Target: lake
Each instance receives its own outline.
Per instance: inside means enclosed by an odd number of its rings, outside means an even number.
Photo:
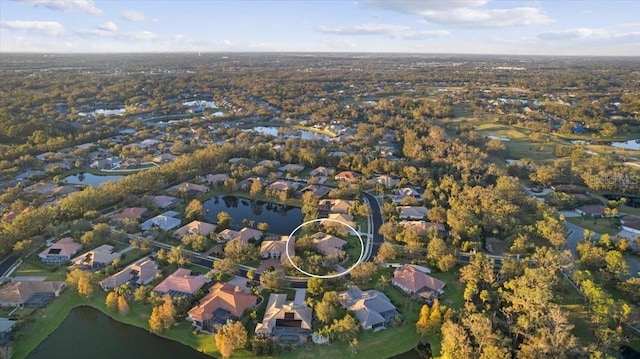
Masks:
[[[112,181],[119,180],[125,176],[119,175],[96,175],[89,173],[80,173],[80,174],[68,176],[63,179],[63,183],[64,182],[71,184],[78,184],[89,185],[95,187],[99,187],[103,183],[108,181]]]
[[[58,328],[37,347],[33,352],[28,355],[26,359],[104,359],[125,358],[148,359],[173,359],[180,358],[199,359],[212,358],[209,356],[201,353],[186,345],[154,335],[143,329],[115,321],[98,310],[91,307],[82,306],[73,309]]]
[[[633,150],[640,150],[640,139],[636,139],[634,140],[630,140],[623,142],[613,142],[612,141],[611,146],[619,148],[621,148]]]
[[[258,126],[251,129],[244,131],[255,131],[262,134],[271,135],[276,137],[287,138],[298,138],[311,140],[312,139],[317,139],[321,140],[328,141],[330,137],[326,135],[305,130],[301,130],[296,128],[288,127],[262,126]]]
[[[261,222],[266,222],[269,226],[269,232],[285,235],[289,235],[296,227],[302,223],[304,216],[299,208],[235,197],[236,196],[216,196],[211,199],[203,203],[206,213],[207,220],[211,222],[217,222],[217,214],[222,211],[229,213],[234,220],[232,225],[241,227],[245,226],[242,222],[243,219],[253,220],[257,224]]]

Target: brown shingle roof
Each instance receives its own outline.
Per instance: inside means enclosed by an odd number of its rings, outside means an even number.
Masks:
[[[207,281],[206,277],[202,275],[195,276],[191,275],[191,271],[184,268],[180,268],[166,278],[154,288],[154,291],[161,293],[167,293],[171,291],[174,291],[182,293],[194,294],[199,289],[205,285]]]

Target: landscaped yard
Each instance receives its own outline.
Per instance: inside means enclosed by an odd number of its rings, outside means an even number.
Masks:
[[[54,266],[43,264],[37,256],[36,254],[32,254],[32,255],[24,259],[21,265],[14,271],[13,276],[40,276],[47,277],[47,280],[58,281],[64,281],[66,277],[66,266]]]
[[[590,218],[574,217],[570,217],[565,219],[571,223],[590,230],[596,233],[602,234],[606,233],[610,235],[617,234],[620,230],[612,225],[612,220],[605,218]]]

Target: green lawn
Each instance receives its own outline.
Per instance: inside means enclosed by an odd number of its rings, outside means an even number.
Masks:
[[[43,264],[35,254],[24,259],[21,265],[14,271],[13,276],[42,276],[47,277],[48,280],[59,281],[64,281],[66,278],[66,266],[52,266]]]
[[[617,234],[620,230],[612,225],[611,219],[601,218],[590,218],[574,217],[570,217],[565,219],[571,223],[590,230],[600,234],[606,233],[610,235]]]

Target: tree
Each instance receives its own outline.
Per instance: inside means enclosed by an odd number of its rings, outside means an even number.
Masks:
[[[391,261],[396,259],[399,253],[397,247],[396,247],[390,243],[385,242],[380,245],[377,255],[374,260],[375,263],[384,263],[388,261]]]
[[[79,278],[77,286],[78,294],[84,297],[90,299],[93,294],[95,290],[90,276],[84,276],[80,278]]]
[[[163,297],[163,302],[153,308],[151,315],[149,319],[149,325],[152,332],[158,333],[164,330],[168,330],[172,326],[174,325],[175,321],[176,310],[171,297],[166,293]]]
[[[255,272],[253,268],[248,270],[246,276],[247,274],[247,279],[250,279],[248,280],[253,281],[255,277]]]
[[[237,273],[238,269],[236,265],[232,260],[228,258],[225,258],[221,260],[214,261],[213,265],[213,269],[216,271],[227,274],[234,276]]]
[[[170,264],[176,264],[180,267],[184,266],[190,262],[189,258],[183,253],[182,246],[174,246],[168,251],[167,256],[167,262]]]
[[[129,312],[129,306],[127,301],[125,297],[123,296],[118,296],[117,301],[117,305],[118,313],[122,316],[127,316]]]
[[[257,229],[263,232],[267,232],[269,231],[269,227],[268,223],[264,222],[261,222],[257,224]]]
[[[107,309],[111,310],[115,310],[117,308],[118,304],[118,295],[114,292],[112,291],[107,294],[105,302]]]
[[[228,213],[224,211],[220,211],[217,215],[217,226],[218,230],[220,230],[227,229],[232,223],[233,219]]]
[[[611,250],[607,252],[605,258],[606,266],[606,270],[609,274],[611,276],[617,280],[622,280],[624,276],[629,275],[630,272],[628,263],[627,263],[622,254],[622,253],[617,250]]]
[[[353,316],[348,314],[343,318],[338,320],[334,320],[330,328],[330,333],[332,333],[332,338],[337,339],[344,342],[349,342],[356,337],[359,330],[359,326],[357,322]]]
[[[443,239],[437,237],[433,237],[429,242],[427,246],[427,258],[432,265],[437,265],[438,261],[447,251],[447,246]]]
[[[442,326],[441,331],[442,335],[441,344],[441,355],[443,359],[471,358],[473,351],[469,337],[463,326],[447,319]]]
[[[199,220],[203,217],[204,213],[204,207],[201,201],[197,199],[193,199],[186,207],[184,211],[185,215],[185,219],[188,223],[194,220]]]
[[[318,199],[314,196],[312,192],[307,191],[303,194],[302,199],[302,206],[301,210],[305,215],[305,221],[316,219],[318,216],[319,207]]]
[[[418,320],[416,323],[416,329],[419,334],[423,337],[430,333],[431,329],[429,320],[430,310],[428,304],[424,304],[421,308]]]
[[[280,290],[286,285],[286,281],[284,271],[277,269],[279,270],[268,271],[264,272],[260,277],[260,282],[265,289],[271,291],[275,292]]]
[[[216,334],[215,339],[216,344],[223,358],[229,358],[235,349],[238,348],[244,347],[247,343],[248,334],[245,328],[241,322],[228,320],[227,323],[220,328]]]
[[[307,293],[311,296],[315,297],[319,296],[324,293],[324,281],[322,278],[312,277],[307,282]]]
[[[325,324],[330,324],[333,320],[337,318],[340,306],[340,303],[336,291],[324,293],[322,300],[316,304],[315,308],[316,318],[321,322]]]
[[[451,253],[446,253],[448,254],[445,254],[438,260],[436,265],[439,270],[443,272],[447,272],[453,268],[454,268],[457,262],[455,255]]]
[[[136,303],[141,303],[146,302],[148,298],[151,291],[151,287],[144,285],[137,287],[133,294],[133,298]]]
[[[351,278],[354,282],[360,284],[364,284],[370,281],[372,277],[375,273],[377,269],[377,265],[372,262],[364,262],[360,263],[350,272]]]
[[[250,193],[250,195],[254,196],[262,192],[263,190],[263,186],[260,180],[254,180],[251,185],[249,193]]]

